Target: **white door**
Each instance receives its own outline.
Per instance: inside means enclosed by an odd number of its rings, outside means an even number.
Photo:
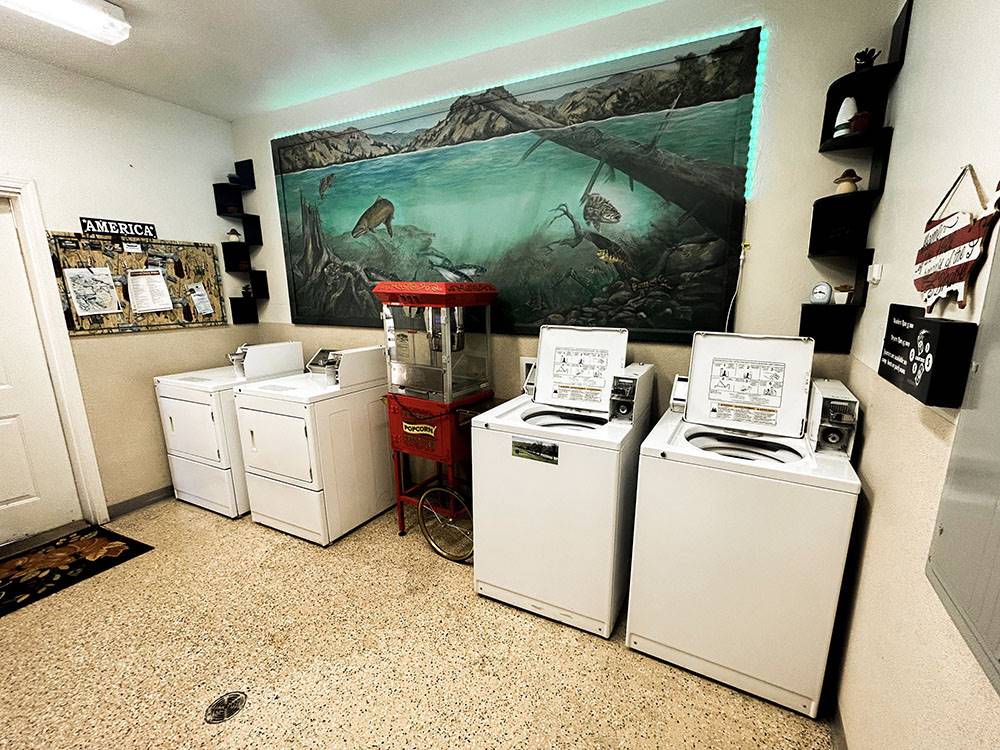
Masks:
[[[0,277],[4,282],[0,294],[0,453],[0,544],[43,532],[83,517],[27,278],[10,203],[0,198]]]

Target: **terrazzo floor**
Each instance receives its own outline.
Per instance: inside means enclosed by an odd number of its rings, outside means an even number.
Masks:
[[[828,727],[626,649],[622,621],[610,642],[474,595],[471,567],[452,564],[432,554],[416,530],[398,538],[391,513],[383,515],[325,550],[244,520],[232,521],[173,500],[137,511],[110,523],[111,529],[154,545],[155,550],[0,619],[0,748],[712,748],[831,748]],[[245,690],[249,699],[243,711],[224,724],[204,724],[205,709],[214,698],[230,690]]]

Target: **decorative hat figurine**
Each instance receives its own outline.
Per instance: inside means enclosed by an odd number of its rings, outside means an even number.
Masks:
[[[228,241],[233,242],[239,242],[243,239],[240,233],[236,228],[233,228],[228,231],[226,236]]]
[[[835,122],[833,133],[834,138],[850,134],[852,130],[851,120],[858,114],[858,109],[856,101],[853,97],[847,97],[843,101],[839,109]]]
[[[860,71],[872,68],[877,58],[881,55],[881,51],[873,48],[865,48],[855,53],[854,57],[855,63],[855,70]]]
[[[834,194],[842,194],[856,192],[858,189],[857,184],[863,179],[853,169],[849,168],[833,181],[837,186]]]

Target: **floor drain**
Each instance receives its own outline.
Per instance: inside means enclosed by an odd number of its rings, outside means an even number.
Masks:
[[[245,693],[236,691],[224,694],[213,701],[207,709],[205,715],[205,719],[206,723],[213,724],[221,723],[231,718],[245,706],[247,697]]]

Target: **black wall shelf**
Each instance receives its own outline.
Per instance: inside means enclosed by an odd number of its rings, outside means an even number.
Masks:
[[[808,252],[809,257],[855,256],[867,249],[869,224],[881,193],[868,190],[823,197],[814,202]]]
[[[885,185],[893,132],[885,123],[889,95],[903,65],[913,0],[907,0],[893,25],[892,42],[886,63],[848,73],[835,80],[827,90],[818,152],[827,154],[870,152],[870,167],[867,189],[821,197],[814,202],[807,255],[812,258],[844,258],[854,265],[855,283],[850,304],[801,305],[799,335],[816,339],[816,351],[846,353],[851,351],[854,330],[867,299],[867,271],[875,255],[868,242],[870,224]],[[840,108],[846,97],[854,97],[859,112],[869,113],[863,130],[835,137],[833,133]]]
[[[255,324],[259,322],[259,318],[256,299],[252,297],[230,297],[229,301],[232,314],[232,321],[234,325],[251,324]]]
[[[853,340],[854,329],[862,309],[862,305],[852,304],[815,304],[803,303],[800,316],[799,336],[812,337],[815,341],[815,351],[826,353],[850,353]]]
[[[902,66],[902,63],[887,63],[847,74],[833,82],[827,92],[820,142],[820,152],[861,147],[851,144],[852,139],[856,142],[863,143],[867,140],[874,140],[878,132],[883,128],[889,92]],[[838,112],[846,97],[853,97],[860,112],[867,112],[869,117],[867,125],[863,131],[835,137],[833,132]]]
[[[252,268],[249,247],[245,242],[222,242],[224,268],[226,272],[233,273],[248,273]]]
[[[266,270],[249,270],[249,277],[253,298],[259,300],[265,300],[269,299],[269,289]]]
[[[240,285],[250,290],[250,296],[229,297],[233,324],[244,324],[257,323],[259,319],[257,305],[258,301],[270,299],[266,271],[254,269],[251,256],[252,249],[262,245],[262,233],[259,215],[245,213],[243,202],[243,193],[255,189],[256,185],[252,159],[237,161],[227,182],[213,183],[213,189],[217,216],[242,223],[243,235],[241,241],[222,241],[223,267],[227,273],[245,275],[248,280]]]

